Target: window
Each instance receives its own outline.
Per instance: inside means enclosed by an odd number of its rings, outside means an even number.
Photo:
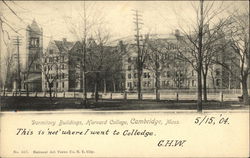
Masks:
[[[49,51],[49,54],[53,54],[53,50],[51,48]]]
[[[36,69],[40,70],[40,64],[36,64]]]
[[[148,87],[151,87],[151,83],[152,82],[148,81]]]
[[[62,64],[62,70],[64,70],[64,64]]]
[[[128,79],[131,79],[132,78],[130,73],[129,75],[128,73]]]
[[[137,82],[134,82],[134,87],[137,87]]]
[[[170,82],[168,80],[166,85],[169,86],[170,84]]]
[[[220,75],[220,70],[218,69],[216,69],[216,74],[217,76]]]
[[[58,88],[58,82],[56,82],[56,88]]]
[[[170,64],[168,63],[166,67],[169,68],[170,68]]]
[[[81,49],[78,49],[77,52],[79,54],[82,52]]]
[[[128,66],[128,71],[132,70],[131,69],[131,66]]]
[[[30,46],[31,48],[35,48],[39,47],[39,38],[35,38],[34,37],[30,38]]]
[[[131,57],[128,58],[128,63],[132,62],[131,61]]]
[[[134,78],[137,78],[137,73],[134,73]]]
[[[192,86],[195,87],[195,80],[192,80]]]
[[[220,84],[220,79],[217,79],[216,82],[216,86],[218,86],[219,88]]]
[[[64,79],[64,73],[62,73],[62,79]]]
[[[168,77],[172,76],[170,75],[170,71],[167,71],[167,77]]]
[[[163,82],[162,80],[162,86],[165,86],[166,85],[164,80]]]
[[[132,83],[130,82],[128,82],[127,85],[128,88],[132,88]]]
[[[62,88],[64,88],[64,82],[62,82]]]
[[[148,73],[144,73],[144,78],[150,78],[150,74]]]

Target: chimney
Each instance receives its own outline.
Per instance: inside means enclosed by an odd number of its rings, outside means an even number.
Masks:
[[[123,45],[123,41],[121,39],[118,43],[118,44],[117,48],[122,51],[123,51],[124,46]]]
[[[121,46],[123,46],[123,41],[121,39],[119,42],[119,46],[123,47]]]
[[[175,32],[175,36],[179,37],[180,36],[180,32],[179,29],[176,29]]]
[[[63,38],[63,43],[66,43],[67,42],[67,38]]]

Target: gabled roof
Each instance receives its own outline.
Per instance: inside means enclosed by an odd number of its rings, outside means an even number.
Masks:
[[[69,50],[74,46],[75,42],[62,41],[54,40],[55,43],[57,47],[60,52],[67,51]]]

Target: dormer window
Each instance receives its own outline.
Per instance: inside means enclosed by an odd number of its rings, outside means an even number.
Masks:
[[[53,50],[51,48],[49,51],[49,54],[53,54]]]

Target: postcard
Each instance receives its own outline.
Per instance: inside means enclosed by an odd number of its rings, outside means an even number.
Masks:
[[[209,1],[205,0],[193,1],[6,1],[2,0],[0,4],[0,59],[1,63],[0,72],[0,157],[6,158],[21,157],[152,157],[249,157],[249,118],[250,84],[249,23],[249,1]]]

